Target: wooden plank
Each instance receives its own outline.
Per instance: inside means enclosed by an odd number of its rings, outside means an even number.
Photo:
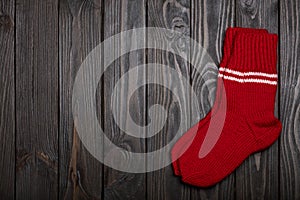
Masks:
[[[280,143],[280,199],[300,199],[300,194],[299,190],[300,186],[300,139],[299,135],[300,131],[300,123],[299,125],[300,114],[300,59],[299,55],[300,51],[300,25],[299,27],[300,19],[300,5],[299,1],[292,1],[282,0],[280,3],[280,77],[281,84],[280,91],[280,116],[283,126]]]
[[[154,73],[149,70],[147,79],[156,82],[162,82],[164,86],[156,84],[149,84],[147,87],[148,94],[147,109],[148,110],[155,105],[161,106],[166,110],[161,112],[155,112],[147,118],[147,122],[153,126],[147,129],[147,135],[153,134],[155,128],[160,128],[161,122],[165,114],[167,119],[158,133],[154,136],[147,138],[147,151],[150,152],[161,149],[170,143],[178,131],[183,134],[182,130],[178,130],[180,122],[186,130],[190,125],[190,102],[187,97],[191,96],[189,88],[182,87],[179,82],[175,81],[169,74],[164,72],[164,67],[159,67]],[[147,27],[153,27],[168,28],[179,32],[188,38],[190,35],[190,1],[149,0],[147,3],[148,11],[148,16]],[[156,171],[147,173],[147,199],[190,199],[190,187],[180,181],[180,178],[175,176],[171,165]],[[148,49],[147,54],[147,63],[156,63],[152,66],[158,67],[158,64],[162,64],[171,69],[175,70],[178,75],[190,81],[190,66],[186,61],[173,53],[156,49]],[[189,42],[182,37],[181,39],[172,37],[170,34],[167,38],[165,33],[157,32],[159,38],[166,37],[166,44],[171,46],[173,51],[178,51],[183,55],[188,56]],[[153,159],[159,160],[160,164],[168,161],[168,157],[163,155]],[[177,99],[174,94],[175,89],[183,99]],[[179,105],[180,100],[187,107],[185,109]],[[148,37],[147,42],[152,42],[153,38]],[[148,163],[155,163],[151,160],[147,160]],[[185,119],[185,123],[180,121]],[[179,116],[184,116],[183,119]],[[155,46],[160,44],[155,44]]]
[[[223,43],[225,35],[225,31],[229,26],[233,26],[235,13],[235,3],[233,0],[229,1],[224,0],[220,1],[216,0],[211,1],[201,0],[203,1],[192,0],[191,19],[192,28],[191,37],[201,45],[207,52],[217,66],[221,62],[223,51]],[[199,100],[201,115],[201,119],[208,113],[212,106],[216,90],[217,69],[203,66],[194,66],[202,74],[201,76],[194,70],[191,74],[192,84]],[[234,199],[235,191],[235,183],[234,174],[233,173],[216,185],[209,188],[201,189],[203,188],[193,188],[192,193],[192,199]]]
[[[14,188],[15,184],[14,182],[15,178],[15,95],[14,54],[14,46],[15,42],[14,33],[15,35],[14,26],[14,20],[15,2],[10,0],[0,0],[0,42],[1,46],[0,51],[0,92],[1,96],[0,103],[0,150],[1,154],[0,159],[0,175],[1,179],[0,184],[0,195],[2,199],[14,199],[15,192]]]
[[[145,143],[144,139],[132,137],[125,131],[120,126],[126,129],[131,126],[130,121],[127,116],[129,115],[135,124],[141,126],[145,126],[145,104],[146,92],[145,87],[137,88],[132,96],[128,95],[128,91],[133,88],[136,83],[130,84],[130,80],[137,79],[137,81],[145,79],[145,73],[142,71],[131,73],[126,78],[125,73],[137,66],[145,63],[145,50],[141,49],[142,50],[134,51],[115,59],[114,63],[110,65],[104,74],[102,84],[104,100],[103,103],[103,115],[102,120],[104,124],[104,131],[106,135],[113,144],[129,152],[145,152]],[[145,27],[145,0],[125,0],[123,1],[113,0],[104,2],[104,21],[103,19],[104,40],[119,33],[131,29]],[[123,171],[119,171],[113,168],[104,166],[104,199],[145,199],[145,174],[128,173]],[[145,43],[144,35],[139,42],[133,34],[129,39],[123,39],[119,42],[114,42],[105,47],[106,51],[110,51],[112,56],[122,48],[128,48],[135,42]],[[125,165],[127,162],[131,163],[135,162],[130,154],[126,152],[122,155],[121,159],[117,159],[117,155],[114,154],[113,150],[104,149],[104,159],[108,162],[114,161],[114,164],[123,159]],[[116,84],[122,77],[121,88],[114,88]],[[116,112],[115,119],[113,117],[112,107],[115,107]],[[136,133],[145,134],[143,128]],[[111,96],[114,91],[116,92],[114,97]]]
[[[57,198],[58,188],[58,65],[58,11],[58,0],[52,0],[41,1],[37,0],[30,0],[26,1],[18,0],[16,2],[16,73],[16,169],[16,199],[53,199]]]
[[[234,11],[233,2],[222,2],[220,5],[219,2],[193,1],[190,6],[190,1],[180,1],[176,2],[170,1],[150,1],[148,6],[149,10],[149,26],[156,26],[169,28],[184,32],[188,36],[190,36],[206,48],[213,59],[218,62],[222,53],[221,49],[222,39],[221,34],[223,34],[228,24],[232,23]],[[155,199],[159,198],[168,199],[180,198],[184,199],[189,198],[196,199],[205,197],[208,198],[232,198],[234,195],[234,181],[233,176],[226,181],[214,188],[204,189],[195,188],[182,183],[178,177],[174,177],[171,167],[166,167],[165,169],[149,174],[147,182],[148,184],[148,195],[150,199]],[[209,109],[209,98],[203,98],[203,96],[208,97],[208,91],[204,82],[197,77],[194,70],[191,71],[189,65],[175,56],[157,50],[148,53],[150,62],[167,64],[169,67],[173,67],[186,78],[190,80],[199,99],[204,100],[199,102],[201,110],[201,117],[205,116]],[[156,148],[160,148],[168,142],[175,135],[177,126],[181,120],[178,116],[181,110],[177,111],[176,104],[172,98],[173,97],[167,90],[163,90],[158,87],[148,89],[150,94],[155,94],[149,101],[148,107],[154,104],[158,104],[162,105],[168,109],[169,119],[173,119],[161,131],[159,136],[148,142],[148,147],[150,151]],[[192,123],[191,116],[191,110],[196,108],[189,107],[189,110],[184,111],[187,121],[186,127],[191,127]],[[184,88],[176,88],[182,96],[192,95]],[[167,83],[172,84],[172,80],[167,79],[169,77],[159,76]],[[213,19],[219,20],[219,23],[209,23]],[[206,94],[203,93],[203,87],[206,92]],[[188,48],[181,51],[188,51]],[[190,105],[191,102],[184,102]],[[213,88],[216,86],[209,86]],[[174,88],[176,87],[174,82]]]
[[[103,193],[103,165],[89,153],[82,143],[74,126],[74,117],[72,114],[72,91],[75,78],[80,66],[86,57],[101,41],[103,37],[102,31],[103,11],[102,6],[102,1],[63,0],[60,1],[59,18],[59,42],[60,94],[60,151],[59,156],[60,160],[59,195],[59,199],[102,199]],[[83,83],[88,86],[90,82]]]
[[[278,142],[275,142],[271,147],[264,151],[252,155],[240,166],[236,172],[236,183],[239,188],[236,189],[236,199],[261,199],[265,198],[270,199],[279,199],[278,190],[279,186],[278,179],[279,170],[278,168],[279,162],[278,158],[279,154]],[[236,2],[237,4],[236,25],[243,27],[264,28],[273,33],[278,33],[278,0],[256,1],[251,1],[241,0]],[[278,116],[277,102],[275,108],[275,115]]]

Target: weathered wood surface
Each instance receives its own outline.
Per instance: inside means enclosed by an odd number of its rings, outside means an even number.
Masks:
[[[0,172],[0,176],[2,181],[0,181],[0,194],[1,198],[6,199],[13,199],[15,194],[14,185],[15,187],[15,161],[16,163],[15,154],[15,85],[14,62],[15,64],[14,55],[14,48],[15,40],[14,36],[15,32],[14,15],[15,6],[15,2],[10,0],[1,1],[0,8],[0,45],[1,43],[0,52],[0,96],[1,94],[0,103]]]
[[[291,1],[285,0],[248,1],[244,0],[126,0],[122,1],[86,0],[48,0],[44,1],[32,0],[0,0],[0,163],[0,199],[171,199],[300,199],[300,122],[300,79],[299,40],[300,34],[299,19],[300,3],[296,0]],[[275,113],[283,124],[282,133],[278,141],[265,151],[250,156],[235,172],[213,187],[207,188],[197,188],[185,184],[175,177],[171,166],[152,172],[138,174],[122,172],[103,165],[92,156],[80,140],[74,126],[75,119],[72,113],[72,91],[76,74],[87,55],[99,44],[106,39],[122,31],[148,26],[173,29],[195,40],[204,47],[217,65],[222,58],[222,49],[225,30],[229,26],[265,28],[270,32],[279,34],[279,57],[278,62],[279,82]],[[117,146],[133,152],[149,152],[159,149],[168,144],[178,131],[181,113],[185,118],[184,128],[192,127],[193,100],[189,89],[178,86],[176,81],[158,70],[153,74],[142,70],[123,79],[122,88],[117,89],[113,100],[111,96],[119,79],[136,66],[147,63],[155,63],[168,65],[189,81],[199,100],[200,118],[204,117],[211,107],[213,102],[209,92],[215,92],[215,81],[207,82],[196,72],[196,68],[201,69],[204,75],[214,79],[216,70],[194,66],[173,53],[155,49],[141,49],[122,56],[110,65],[99,82],[96,95],[98,120],[106,135]],[[159,119],[167,114],[166,125],[154,136],[144,139],[130,136],[117,125],[116,120],[125,127],[130,125],[127,118],[128,113],[136,124],[142,127],[151,124],[155,125],[148,129],[142,128],[138,132],[144,135],[151,134],[160,124]],[[168,88],[151,84],[138,88],[132,96],[128,96],[127,91],[131,87],[130,80],[136,77],[140,80],[160,80],[186,99],[186,110],[181,110],[176,98]],[[178,50],[184,55],[189,56],[190,41],[182,40],[172,45],[173,50]],[[166,109],[151,115],[151,107],[156,104]],[[132,45],[135,41],[132,35],[133,43],[122,41],[115,45],[119,48]],[[114,119],[110,103],[119,108]],[[146,33],[143,40],[137,42],[149,43],[149,39]],[[124,155],[124,160],[132,161],[129,155]],[[168,158],[160,157],[159,162],[166,162]],[[114,160],[114,156],[106,157],[104,151],[104,158]],[[89,85],[88,79],[84,84]]]
[[[59,8],[59,55],[60,83],[60,150],[59,154],[60,158],[59,195],[59,199],[102,199],[103,169],[103,165],[92,157],[80,141],[74,126],[74,119],[72,113],[72,90],[76,74],[79,69],[81,64],[90,51],[94,48],[101,42],[102,32],[102,5],[100,1],[84,1],[78,0],[74,1],[70,0],[61,0]]]
[[[299,190],[300,186],[300,125],[300,50],[300,5],[299,1],[280,1],[280,31],[279,29],[280,37],[280,80],[281,84],[280,91],[280,118],[283,124],[283,128],[280,140],[280,155],[279,159],[280,163],[279,170],[280,174],[279,175],[279,195],[281,199],[300,199],[300,194]]]
[[[16,199],[53,199],[57,198],[58,190],[58,132],[59,124],[58,119],[59,115],[58,83],[59,85],[58,66],[58,1],[54,0],[49,0],[43,1],[35,0],[23,1],[17,0],[15,10],[15,67],[16,97],[15,95],[16,107],[15,117],[16,139],[16,175],[15,179],[16,183],[15,191],[16,195]]]
[[[146,88],[138,88],[132,96],[127,95],[129,88],[133,86],[129,79],[137,78],[137,80],[146,78],[143,70],[136,73],[130,73],[126,78],[122,79],[121,88],[115,88],[115,85],[124,74],[135,67],[145,64],[146,58],[144,49],[139,50],[130,52],[115,60],[108,68],[103,75],[103,80],[98,89],[102,88],[103,114],[102,120],[104,132],[111,142],[129,152],[145,152],[146,148],[144,139],[135,137],[128,135],[117,125],[116,120],[125,130],[130,125],[130,121],[127,116],[130,116],[135,123],[141,126],[145,125],[146,114],[145,110],[146,106],[145,95],[146,97]],[[145,9],[146,5],[144,0],[137,0],[125,1],[114,0],[110,1],[105,1],[104,8],[104,13],[103,28],[104,40],[118,33],[131,29],[145,27]],[[139,174],[122,172],[105,166],[103,177],[103,199],[144,199],[146,194],[145,174]],[[133,34],[128,40],[122,40],[119,42],[112,42],[104,49],[110,49],[112,54],[118,51],[122,48],[128,47],[137,42],[146,43],[146,33],[142,39],[137,41]],[[105,149],[103,153],[105,161],[119,162],[112,153],[113,149]],[[122,154],[123,164],[134,161],[129,153]],[[116,119],[113,118],[112,106],[114,106],[116,111],[115,115]],[[146,134],[141,129],[137,133]],[[111,97],[114,90],[116,95]]]
[[[179,106],[180,99],[176,98],[172,91],[177,89],[179,96],[186,97],[190,95],[190,91],[182,86],[178,86],[178,82],[174,80],[167,74],[163,72],[163,67],[157,67],[154,73],[149,73],[148,79],[157,82],[162,82],[164,86],[152,84],[147,85],[149,95],[147,99],[148,104],[147,107],[148,111],[151,106],[158,105],[164,108],[166,111],[155,112],[155,115],[149,116],[148,122],[157,125],[147,130],[148,134],[152,134],[155,128],[161,124],[160,122],[166,114],[167,119],[165,124],[156,135],[148,138],[147,143],[147,151],[150,152],[163,148],[172,140],[179,130],[179,125],[182,120],[180,116],[184,116],[187,122],[182,125],[186,128],[191,126],[189,121],[190,117],[190,103],[187,99],[183,98],[185,104],[188,109],[184,110]],[[155,27],[172,29],[182,33],[183,36],[190,36],[190,2],[186,0],[179,1],[147,0],[148,16],[147,26],[151,27]],[[191,188],[185,185],[180,182],[180,178],[173,176],[173,171],[171,165],[161,169],[147,174],[147,199],[155,200],[156,199],[188,199],[191,194]],[[187,62],[175,54],[161,50],[155,49],[149,49],[147,55],[147,62],[157,64],[166,65],[174,70],[188,80],[190,79],[190,67]],[[182,37],[174,41],[172,36],[167,37],[165,33],[156,33],[161,37],[166,37],[170,44],[175,52],[177,50],[184,55],[188,54],[189,43]],[[167,156],[161,156],[158,158],[160,162],[168,162]],[[151,37],[149,40],[153,40]],[[158,43],[161,41],[155,41]]]

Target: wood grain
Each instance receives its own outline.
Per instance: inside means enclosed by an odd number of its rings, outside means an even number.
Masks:
[[[163,67],[153,73],[148,72],[148,80],[164,82],[165,87],[154,84],[149,84],[147,88],[148,93],[147,110],[156,104],[162,107],[167,111],[157,112],[148,117],[148,123],[155,125],[146,131],[149,135],[153,133],[154,129],[158,128],[161,123],[160,119],[166,114],[167,120],[160,131],[154,136],[148,138],[147,143],[147,151],[150,152],[164,148],[174,138],[177,132],[184,133],[180,128],[178,124],[182,123],[182,128],[186,129],[191,126],[190,121],[190,102],[187,98],[183,98],[183,102],[187,109],[185,110],[179,105],[180,99],[177,99],[173,93],[176,90],[181,97],[185,97],[190,96],[190,90],[174,80],[170,75],[163,72]],[[171,36],[162,35],[163,33],[157,32],[159,38],[167,37],[166,43],[172,45],[172,50],[188,56],[189,44],[187,40],[185,40],[184,36],[190,37],[190,0],[179,1],[165,0],[147,0],[148,14],[147,26],[154,27],[166,28],[180,32],[183,36],[180,38],[175,38]],[[147,199],[190,199],[190,191],[189,187],[180,181],[180,177],[176,177],[170,164],[169,166],[156,171],[147,173]],[[147,63],[162,64],[169,68],[175,69],[177,74],[190,81],[190,66],[186,61],[170,52],[150,48],[147,52]],[[168,156],[155,157],[161,164],[168,161]],[[153,43],[152,38],[148,37],[147,41]],[[154,163],[150,159],[148,163]],[[184,115],[184,119],[180,118]],[[166,86],[169,86],[169,90]]]
[[[279,199],[278,191],[279,185],[278,178],[279,168],[278,170],[279,160],[278,158],[279,154],[278,142],[275,142],[271,147],[264,151],[252,155],[240,166],[236,172],[236,179],[238,188],[236,195],[237,199]],[[256,1],[236,0],[236,25],[243,27],[265,28],[271,33],[278,33],[278,0]],[[277,102],[275,108],[275,115],[278,116]]]
[[[296,0],[250,0],[119,0],[0,0],[0,178],[0,199],[162,199],[300,199],[300,124],[300,39],[300,3]],[[184,37],[178,38],[168,37],[169,43],[174,50],[189,56],[191,46],[186,36],[195,39],[208,53],[217,67],[222,57],[223,42],[226,28],[230,26],[265,28],[270,32],[279,34],[279,49],[278,70],[280,78],[276,100],[275,114],[282,121],[283,129],[279,140],[268,149],[250,156],[235,172],[215,186],[208,188],[200,188],[187,185],[174,175],[171,164],[157,171],[139,174],[122,172],[105,166],[91,155],[80,140],[74,126],[74,118],[72,112],[72,91],[75,78],[80,66],[90,51],[104,40],[122,31],[146,26],[167,28],[181,32]],[[131,152],[150,152],[162,148],[172,140],[179,129],[180,121],[185,120],[182,129],[192,127],[194,117],[203,118],[212,106],[215,89],[217,68],[194,66],[173,53],[155,49],[144,49],[133,51],[117,59],[108,68],[99,82],[96,94],[98,120],[106,135],[115,145]],[[188,80],[199,101],[200,114],[196,116],[192,115],[194,101],[191,97],[192,88],[185,88],[162,70],[158,70],[153,73],[141,70],[123,79],[122,88],[115,88],[118,81],[130,70],[137,66],[146,63],[164,64],[173,69],[183,78]],[[132,96],[127,95],[131,85],[130,79],[137,77],[141,80],[160,80],[171,88],[150,84],[136,89]],[[120,128],[116,121],[125,127],[129,127],[128,112],[134,122],[141,127],[138,133],[150,137],[145,139],[132,137]],[[155,136],[148,136],[161,124],[162,112],[151,112],[153,105],[159,105],[166,110],[167,120],[162,129]],[[131,46],[137,40],[133,34],[131,40],[123,40],[115,45],[119,48]],[[183,110],[173,92],[175,89],[184,100],[187,109]],[[114,161],[116,157],[107,150],[104,154],[106,160]],[[114,118],[111,108],[111,102],[117,106],[117,112]],[[169,158],[164,156],[155,159],[162,163],[167,162]],[[134,162],[128,153],[123,160],[130,162]],[[147,44],[150,39],[145,32],[143,43]],[[151,165],[152,160],[147,160],[145,164]],[[117,95],[110,99],[115,89]],[[150,124],[155,124],[150,128],[144,128]],[[201,70],[202,76],[195,70]],[[84,84],[89,85],[88,79]]]
[[[192,0],[191,19],[192,28],[191,29],[191,37],[199,43],[207,52],[217,67],[220,62],[223,52],[223,43],[227,27],[234,25],[235,9],[235,1],[219,1],[215,0],[211,1],[203,0],[200,1]],[[209,111],[213,104],[216,90],[217,68],[213,68],[212,66],[192,66],[202,73],[200,75],[194,70],[192,71],[191,76],[192,84],[199,100],[201,117],[202,119]],[[234,174],[233,173],[215,186],[205,189],[197,188],[193,188],[191,199],[234,199],[235,193],[235,179]]]
[[[280,169],[279,173],[280,197],[282,199],[300,199],[300,194],[299,190],[300,186],[300,139],[299,135],[300,131],[300,73],[300,28],[299,24],[300,20],[300,5],[299,1],[290,1],[284,0],[280,2],[280,53],[281,57],[280,62],[280,79],[281,83],[280,92],[280,118],[283,125],[283,129],[281,134],[280,149]]]
[[[103,195],[103,165],[88,152],[80,140],[74,127],[74,119],[72,113],[72,91],[75,78],[81,64],[92,49],[98,45],[103,37],[102,31],[103,11],[101,1],[91,1],[77,0],[75,1],[67,0],[60,1],[59,20],[59,47],[60,89],[60,155],[60,188],[59,199],[102,199]],[[89,86],[88,80],[83,85]]]
[[[1,94],[0,103],[0,171],[0,175],[1,179],[0,184],[0,197],[3,199],[14,199],[15,192],[14,188],[15,184],[15,77],[14,72],[15,68],[14,57],[14,48],[15,40],[14,36],[15,32],[14,18],[15,2],[10,0],[0,0],[0,45],[1,43],[0,52],[0,96]]]
[[[16,53],[15,57],[16,63],[16,154],[16,199],[53,199],[57,198],[58,190],[58,66],[58,31],[57,27],[58,21],[58,1],[54,0],[38,1],[40,0],[30,0],[28,1],[16,0]]]
[[[145,87],[137,89],[131,97],[128,93],[128,89],[132,89],[133,85],[129,84],[131,77],[139,79],[145,79],[145,73],[141,71],[129,74],[127,78],[124,78],[125,73],[137,66],[145,63],[145,50],[142,49],[128,53],[115,60],[107,69],[103,76],[102,88],[103,96],[103,112],[102,119],[104,131],[109,140],[119,147],[129,152],[145,152],[145,140],[143,139],[132,137],[120,128],[116,121],[124,128],[130,126],[127,113],[138,126],[145,126],[145,102],[146,92]],[[112,1],[105,1],[104,5],[104,15],[103,28],[104,40],[123,31],[136,28],[145,27],[145,0],[126,0],[122,1],[114,0]],[[104,166],[104,199],[145,199],[145,174],[139,174],[123,172]],[[129,38],[118,43],[109,44],[106,48],[106,51],[110,51],[112,54],[122,48],[129,48],[133,43],[140,42],[145,43],[146,40],[137,41],[134,35]],[[113,149],[109,150],[105,148],[104,155],[104,159],[108,161],[113,161],[118,162],[114,154]],[[122,159],[124,164],[135,162],[129,153],[124,153]],[[114,88],[116,84],[122,78],[122,88]],[[116,107],[115,120],[113,117],[112,106]],[[111,96],[115,89],[117,94],[113,97]],[[141,128],[137,133],[144,134]]]

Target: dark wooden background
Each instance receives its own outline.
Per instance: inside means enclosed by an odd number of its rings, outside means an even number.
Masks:
[[[290,199],[300,199],[300,55],[300,2],[295,0],[136,0],[0,0],[0,199],[154,199]],[[181,31],[193,38],[206,48],[217,64],[222,57],[222,47],[225,30],[228,26],[259,27],[267,28],[270,32],[278,33],[280,38],[279,49],[278,70],[280,78],[275,112],[283,124],[283,130],[279,140],[267,150],[251,156],[232,174],[214,187],[204,189],[190,186],[182,183],[179,178],[174,176],[171,166],[154,172],[142,174],[132,174],[117,171],[103,165],[91,156],[80,141],[75,130],[71,110],[71,92],[76,73],[81,63],[89,52],[103,40],[121,31],[146,26],[164,27]],[[116,82],[129,69],[142,63],[156,62],[170,65],[190,79],[193,85],[198,87],[201,104],[202,117],[209,111],[210,103],[205,97],[206,91],[201,86],[201,82],[192,72],[189,65],[171,54],[156,50],[145,50],[130,53],[117,60],[106,72],[100,82],[97,95],[98,116],[106,133],[114,143],[126,149],[142,152],[153,150],[165,145],[175,132],[178,121],[178,108],[169,91],[151,85],[139,89],[131,100],[134,119],[139,125],[148,123],[148,106],[159,103],[168,109],[169,117],[166,125],[157,136],[150,140],[133,139],[120,130],[113,120],[108,101],[105,97],[110,95]],[[120,95],[121,102],[126,101],[127,95]]]

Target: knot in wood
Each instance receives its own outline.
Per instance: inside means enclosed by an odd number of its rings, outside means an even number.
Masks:
[[[0,28],[2,25],[5,29],[9,29],[13,26],[13,22],[10,16],[8,15],[1,15],[0,18]]]

